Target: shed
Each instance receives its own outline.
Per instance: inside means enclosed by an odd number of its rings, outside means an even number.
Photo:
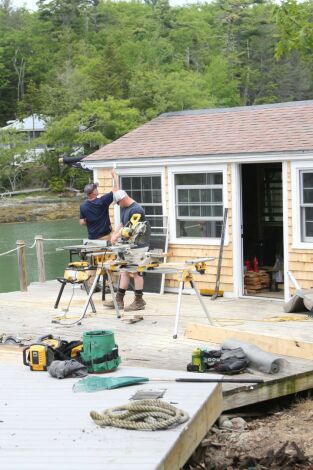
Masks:
[[[85,167],[93,170],[94,180],[99,182],[102,190],[107,191],[111,186],[110,168],[115,164],[121,179],[121,185],[135,200],[143,205],[148,215],[155,223],[163,217],[168,217],[169,235],[169,261],[180,261],[196,257],[218,256],[224,208],[228,207],[228,216],[220,287],[226,296],[237,297],[248,295],[289,299],[292,287],[288,282],[287,271],[291,271],[302,288],[312,287],[313,255],[313,101],[302,101],[243,107],[191,110],[163,114],[86,157],[83,162]],[[246,277],[258,278],[257,267],[270,279],[278,282],[265,283],[260,289],[247,289]],[[201,288],[212,288],[215,282],[216,262],[199,281]],[[176,279],[166,279],[166,290],[174,290],[178,287]],[[120,217],[116,207],[114,217]]]

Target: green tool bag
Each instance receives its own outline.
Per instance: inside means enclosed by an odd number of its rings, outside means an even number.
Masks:
[[[101,330],[99,331],[95,331],[85,332],[83,335],[83,351],[80,355],[80,362],[87,366],[89,372],[101,373],[102,372],[109,372],[115,370],[121,362],[121,359],[118,354],[118,346],[115,344],[114,335],[111,331],[105,331]]]

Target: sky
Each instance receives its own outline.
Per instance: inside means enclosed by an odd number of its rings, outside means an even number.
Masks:
[[[28,9],[32,10],[36,10],[36,1],[38,0],[12,0],[12,4],[17,7],[21,7],[25,5]],[[188,4],[195,3],[201,3],[201,0],[170,0],[170,4],[173,6]]]

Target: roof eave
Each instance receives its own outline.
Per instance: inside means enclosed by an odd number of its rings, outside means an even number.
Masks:
[[[109,168],[113,166],[120,167],[147,167],[175,165],[211,163],[209,164],[224,163],[245,163],[268,162],[273,161],[278,162],[303,159],[313,159],[313,147],[312,150],[295,150],[293,151],[285,150],[278,152],[265,152],[245,153],[194,155],[180,155],[168,157],[131,157],[120,157],[116,159],[110,159],[82,160],[82,166],[86,169]]]

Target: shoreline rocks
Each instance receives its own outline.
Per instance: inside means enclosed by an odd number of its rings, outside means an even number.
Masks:
[[[40,197],[36,198],[29,198],[29,197],[22,200],[13,201],[12,199],[4,201],[0,203],[0,223],[12,223],[29,222],[48,221],[60,219],[64,219],[79,218],[79,207],[83,197],[79,197],[47,198]]]

